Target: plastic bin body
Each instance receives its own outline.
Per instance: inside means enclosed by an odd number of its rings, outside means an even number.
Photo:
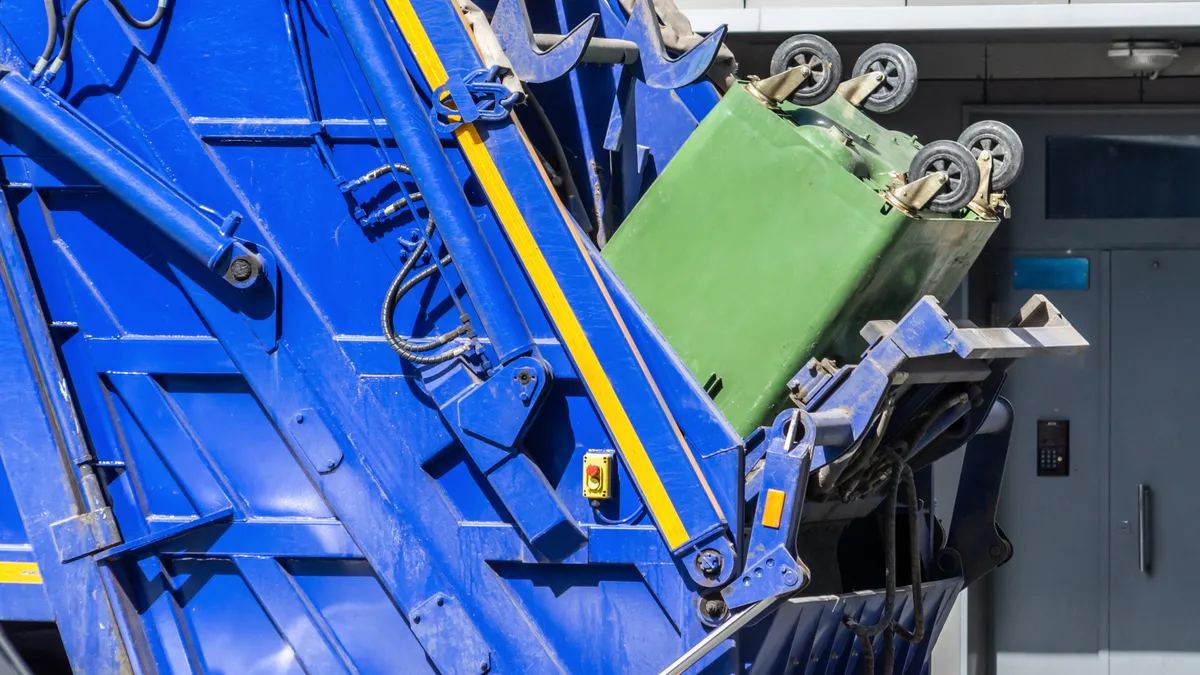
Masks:
[[[907,165],[919,147],[914,139],[884,129],[837,96],[812,110],[785,105],[784,114],[773,112],[740,87],[728,93],[649,190],[603,252],[647,314],[742,436],[767,421],[787,397],[787,382],[811,356],[852,363],[866,346],[857,333],[868,320],[897,319],[923,294],[945,301],[953,292],[996,227],[994,222],[922,211],[914,218],[887,204],[879,194]]]

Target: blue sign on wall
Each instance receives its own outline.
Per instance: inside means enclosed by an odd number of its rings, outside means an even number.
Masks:
[[[1014,260],[1013,269],[1013,288],[1020,290],[1087,290],[1089,286],[1089,260],[1085,258],[1051,257],[1019,257]]]

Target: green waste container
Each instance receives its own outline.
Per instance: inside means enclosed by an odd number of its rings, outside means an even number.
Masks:
[[[884,201],[883,194],[908,168],[920,145],[916,139],[881,127],[838,95],[810,109],[784,103],[778,111],[770,108],[741,86],[734,86],[704,120],[636,206],[602,252],[604,257],[741,436],[772,419],[788,400],[787,381],[812,357],[855,363],[866,346],[857,332],[875,318],[897,320],[923,295],[933,295],[943,302],[951,295],[998,224],[967,211],[950,215],[923,211],[910,215]]]

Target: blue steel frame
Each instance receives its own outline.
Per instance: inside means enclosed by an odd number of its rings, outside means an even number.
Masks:
[[[665,53],[647,0],[628,22],[614,0],[600,0],[595,35],[626,38],[639,46],[640,66],[579,67],[534,89],[569,152],[592,224],[575,223],[529,141],[535,118],[498,87],[455,3],[444,0],[249,0],[237,3],[177,3],[150,32],[134,31],[104,2],[79,12],[72,57],[55,82],[30,81],[29,68],[44,39],[44,17],[36,3],[0,4],[0,140],[6,304],[0,307],[5,394],[19,417],[0,419],[0,452],[46,593],[18,600],[0,583],[1,606],[56,620],[79,672],[385,672],[655,672],[707,633],[698,607],[770,550],[780,558],[778,581],[727,586],[730,605],[794,591],[802,581],[791,534],[802,513],[805,478],[859,442],[905,359],[952,353],[1002,367],[1031,348],[1018,343],[1001,356],[974,353],[932,302],[921,304],[855,368],[824,384],[822,406],[807,406],[801,452],[786,445],[781,423],[762,432],[751,454],[605,263],[583,229],[616,222],[718,98],[701,76],[719,48],[720,34],[676,60]],[[464,347],[461,359],[422,367],[399,358],[378,334],[383,292],[421,241],[430,275],[399,302],[395,330],[418,337],[467,326],[445,349]],[[778,656],[748,635],[721,645],[699,666],[707,672],[737,672]],[[613,498],[594,504],[582,497],[582,455],[594,451],[617,453]],[[747,547],[742,526],[762,487],[789,494],[787,526],[768,533],[757,519]],[[532,24],[567,26],[582,8],[560,2]],[[838,601],[806,616],[841,636]],[[959,580],[936,581],[935,617],[944,617]],[[813,641],[811,654],[827,660],[856,646]],[[773,468],[746,484],[745,473],[763,452]],[[249,280],[232,275],[239,257],[253,264]],[[933,636],[905,662],[919,670]],[[156,0],[127,1],[132,12],[149,12]]]

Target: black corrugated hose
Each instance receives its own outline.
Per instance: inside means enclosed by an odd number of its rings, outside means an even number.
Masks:
[[[464,344],[441,353],[432,355],[420,354],[445,345],[469,331],[466,315],[461,316],[462,325],[427,342],[414,343],[398,335],[395,331],[393,325],[395,311],[401,298],[420,282],[436,273],[441,265],[451,264],[452,260],[449,255],[442,257],[438,262],[423,269],[410,279],[406,279],[415,266],[418,258],[424,253],[428,239],[432,236],[435,226],[432,219],[426,229],[425,236],[417,245],[393,280],[386,294],[381,311],[381,322],[384,335],[392,349],[408,361],[422,365],[431,365],[445,362],[463,355],[472,348],[470,344]]]

